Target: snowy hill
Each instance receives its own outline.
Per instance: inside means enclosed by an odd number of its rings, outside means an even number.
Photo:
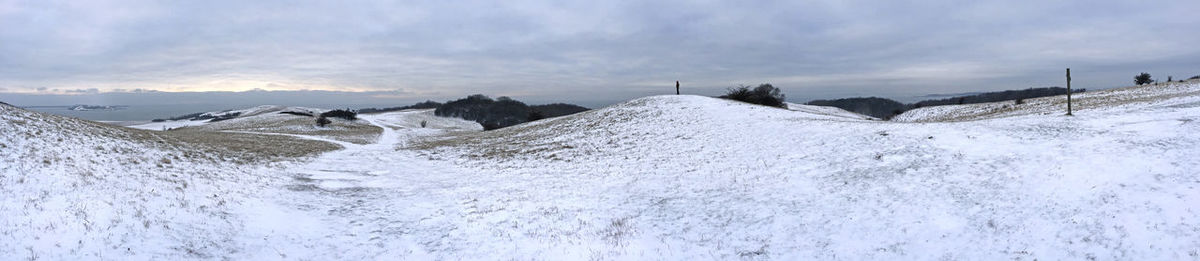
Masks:
[[[1124,110],[1142,110],[1152,107],[1189,101],[1200,95],[1200,80],[1192,80],[1184,82],[1168,82],[1072,94],[1072,110],[1082,113],[1093,111],[1097,113],[1118,113]],[[964,121],[1030,115],[1053,115],[1066,113],[1066,95],[1026,99],[1024,104],[1016,104],[1011,101],[975,104],[934,106],[914,109],[896,116],[891,120],[898,122],[931,122]]]
[[[1195,259],[1200,246],[1200,162],[1192,159],[1200,153],[1200,87],[1194,84],[1157,88],[1130,88],[1119,94],[1090,93],[1076,117],[1050,113],[1053,101],[1034,101],[1010,114],[983,114],[973,107],[946,106],[910,120],[950,122],[886,122],[832,108],[794,105],[781,109],[697,96],[654,96],[577,114],[483,132],[476,122],[437,117],[420,110],[368,115],[350,123],[379,131],[359,144],[331,138],[358,135],[352,127],[341,133],[305,133],[269,123],[297,121],[299,116],[267,113],[167,132],[137,131],[59,117],[49,122],[30,112],[4,106],[0,118],[0,155],[4,160],[0,190],[0,259],[279,259],[350,260],[379,259],[540,259],[547,260],[712,259],[848,260],[1033,259],[1166,260]],[[281,138],[226,155],[217,149],[254,141],[213,143],[213,135]],[[308,154],[284,155],[283,150],[329,145],[339,150],[310,149]],[[269,159],[243,160],[257,155],[276,155]],[[192,160],[195,150],[207,156]]]
[[[332,123],[323,127],[316,126],[314,116],[330,110],[314,108],[267,105],[263,105],[245,109],[203,113],[196,117],[204,120],[184,120],[155,122],[131,126],[131,128],[150,130],[170,130],[212,132],[271,134],[320,139],[336,143],[346,142],[357,144],[367,144],[375,141],[381,131],[378,127],[361,120],[351,121],[336,118],[332,119]],[[209,119],[214,117],[220,120],[213,121]]]
[[[229,255],[239,251],[238,246],[218,243],[238,239],[244,217],[229,215],[231,210],[272,178],[262,174],[263,165],[250,163],[273,159],[268,155],[279,152],[254,153],[222,146],[219,142],[253,144],[258,137],[233,135],[211,138],[212,143],[200,142],[197,136],[172,136],[24,110],[0,104],[0,217],[0,260],[37,259],[173,259],[182,257],[203,258]],[[272,139],[259,142],[285,146],[316,146],[300,140]]]
[[[697,96],[657,96],[552,120],[447,139],[433,139],[418,147],[426,156],[473,166],[490,179],[488,193],[462,191],[473,209],[486,209],[485,213],[464,213],[457,227],[471,231],[463,235],[511,235],[501,238],[455,237],[443,244],[464,245],[465,249],[500,248],[491,251],[563,255],[577,259],[600,257],[624,258],[721,259],[766,257],[782,259],[1165,259],[1194,258],[1200,221],[1199,162],[1191,158],[1200,152],[1200,128],[1196,94],[1172,103],[1191,106],[1156,106],[1101,115],[1085,114],[1073,118],[1041,115],[959,123],[910,124],[849,119],[756,106]]]

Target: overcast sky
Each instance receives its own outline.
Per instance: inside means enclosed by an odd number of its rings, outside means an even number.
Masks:
[[[646,95],[672,93],[675,80],[683,82],[685,92],[712,96],[731,86],[769,82],[782,88],[792,102],[834,97],[877,96],[900,99],[934,93],[954,93],[1064,85],[1063,69],[1071,66],[1075,87],[1096,89],[1131,85],[1134,74],[1145,71],[1160,79],[1200,76],[1200,1],[664,1],[223,1],[0,1],[0,101],[21,105],[86,101],[93,103],[160,104],[178,102],[221,102],[229,93],[138,95],[156,92],[238,92],[258,89],[331,98],[331,103],[379,104],[448,99],[478,93],[535,102],[564,101],[596,106]],[[285,104],[289,101],[260,94],[261,103]]]

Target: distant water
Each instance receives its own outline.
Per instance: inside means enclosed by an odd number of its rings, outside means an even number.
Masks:
[[[25,109],[61,115],[96,121],[148,121],[154,119],[163,119],[192,113],[250,108],[259,105],[184,104],[179,105],[129,105],[126,109],[114,110],[72,111],[69,106],[24,106]],[[330,105],[294,105],[298,106],[320,108],[346,108],[357,109],[371,107],[391,107],[403,105]]]

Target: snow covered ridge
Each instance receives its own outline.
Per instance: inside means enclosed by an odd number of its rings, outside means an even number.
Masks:
[[[1149,107],[1170,105],[1184,101],[1190,101],[1191,97],[1200,96],[1200,80],[1191,80],[1184,82],[1167,82],[1072,94],[1073,110],[1083,113],[1089,113],[1094,110],[1098,113],[1109,113],[1114,110],[1141,110]],[[975,104],[934,106],[919,108],[907,111],[890,120],[898,122],[931,122],[962,121],[999,118],[1027,115],[1066,114],[1066,95],[1054,96],[1030,99],[1026,99],[1024,104],[1016,104],[1011,101]]]

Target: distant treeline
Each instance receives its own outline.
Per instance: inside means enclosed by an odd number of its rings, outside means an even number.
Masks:
[[[807,105],[828,106],[835,107],[861,114],[883,119],[888,119],[893,116],[897,115],[910,108],[910,106],[890,99],[874,97],[865,98],[859,97],[857,98],[847,98],[832,100],[816,100],[808,102]]]
[[[428,101],[418,103],[411,105],[398,107],[382,108],[365,108],[357,110],[359,114],[360,113],[378,113],[396,111],[406,110],[411,109],[435,109],[441,106],[443,104],[436,102],[426,100]]]
[[[479,123],[487,130],[502,128],[526,122],[572,114],[588,110],[588,108],[576,105],[560,103],[530,106],[507,97],[501,97],[493,99],[481,94],[476,94],[457,100],[448,102],[438,107],[435,111],[435,115],[445,117],[456,117],[474,121]]]
[[[918,102],[914,104],[917,108],[922,107],[944,105],[985,103],[1011,100],[1024,99],[1062,95],[1067,93],[1066,88],[1058,87],[1045,87],[1043,88],[1031,88],[1023,90],[1010,90],[998,92],[991,92],[973,95],[934,100],[927,100]],[[1086,91],[1086,89],[1076,89],[1071,91],[1076,93]]]
[[[901,103],[890,99],[874,97],[866,98],[851,98],[831,100],[816,100],[806,103],[810,105],[829,106],[836,107],[850,111],[883,119],[887,119],[911,109],[923,107],[944,105],[984,103],[1062,95],[1067,93],[1066,88],[1058,87],[1044,87],[1040,88],[1031,88],[1023,90],[1011,90],[996,92],[990,92],[972,95],[932,100],[925,100],[910,104]],[[1083,92],[1087,89],[1073,89],[1074,93]]]
[[[152,122],[176,121],[181,120],[199,121],[204,120],[209,120],[210,122],[214,122],[226,120],[235,118],[240,116],[241,112],[215,114],[210,114],[206,112],[195,113],[189,114],[173,117],[166,119],[153,119]]]

